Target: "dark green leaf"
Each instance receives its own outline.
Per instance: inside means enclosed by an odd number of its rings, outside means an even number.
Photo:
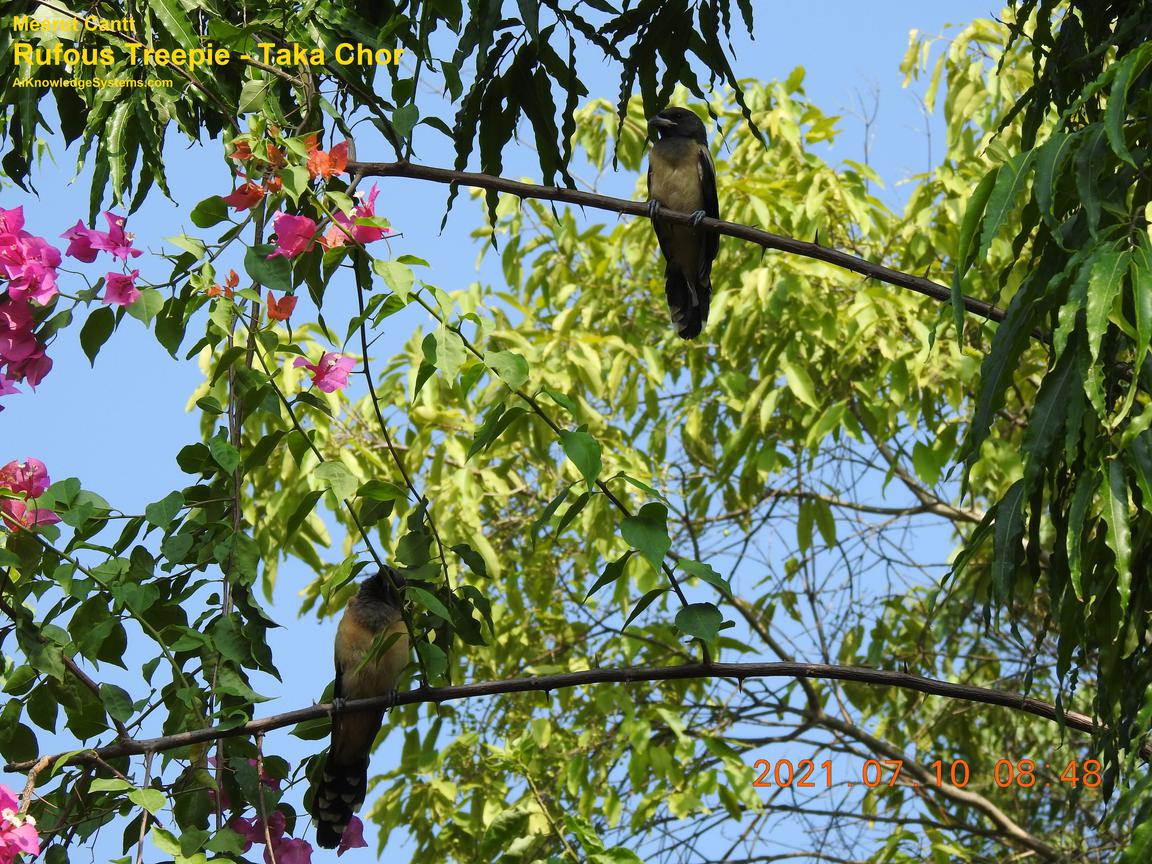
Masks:
[[[648,503],[643,506],[638,513],[625,519],[621,525],[621,535],[632,547],[642,554],[658,572],[661,568],[661,564],[671,545],[667,530],[667,507],[661,503]]]

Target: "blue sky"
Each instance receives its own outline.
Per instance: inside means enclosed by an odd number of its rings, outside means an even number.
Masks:
[[[185,411],[190,393],[201,380],[195,361],[173,361],[139,322],[127,318],[91,368],[78,345],[79,321],[53,345],[54,369],[36,392],[6,398],[0,418],[0,463],[32,456],[45,461],[54,481],[74,475],[123,511],[134,512],[189,482],[174,463],[177,450],[199,437],[198,417]],[[873,92],[879,99],[869,144],[870,162],[887,184],[881,197],[895,207],[902,199],[898,181],[927,167],[927,140],[916,89],[904,90],[899,65],[913,27],[933,35],[998,9],[984,0],[851,2],[847,0],[814,0],[805,4],[757,2],[756,39],[735,38],[736,69],[740,78],[783,79],[798,65],[807,68],[805,86],[809,98],[826,112],[841,114],[843,133],[829,155],[832,160],[864,158],[864,125],[853,113],[872,109]],[[480,209],[461,196],[440,234],[446,188],[399,179],[382,181],[377,210],[405,234],[391,246],[394,254],[413,254],[432,262],[427,280],[450,291],[476,280],[500,281],[496,256],[489,256],[478,273],[474,265],[481,249],[468,235],[482,220]],[[285,627],[270,634],[278,665],[288,676],[283,685],[262,681],[256,689],[279,698],[259,707],[259,716],[285,710],[319,698],[332,673],[327,651],[315,647],[330,644],[335,622],[297,618],[297,592],[309,578],[302,568],[289,563],[281,568],[271,615]],[[176,204],[156,194],[128,222],[139,247],[154,251],[165,247],[162,237],[196,230],[186,216],[194,204],[208,194],[225,194],[231,187],[218,141],[190,147],[175,138],[169,140],[167,168]],[[25,206],[28,230],[53,239],[87,213],[89,171],[74,177],[75,151],[50,140],[51,155],[34,172],[39,198],[6,184],[0,191],[0,207]],[[421,320],[414,315],[396,317],[375,351],[380,359],[398,351]],[[416,161],[451,166],[451,150],[433,130],[423,129],[417,143]],[[607,68],[580,70],[592,96],[616,97],[617,80]],[[310,747],[284,734],[269,737],[267,747],[294,762]],[[534,155],[524,149],[506,158],[507,175],[533,177]],[[169,267],[147,254],[134,262],[145,279],[164,280]],[[636,176],[607,176],[600,190],[612,194],[632,194]],[[118,856],[118,831],[109,832],[98,853]],[[613,215],[589,211],[581,219],[607,222]],[[392,757],[387,746],[376,753],[378,770]],[[303,298],[297,317],[306,318],[314,312]],[[939,117],[932,119],[935,141],[943,139]],[[325,309],[328,320],[340,320],[338,311]],[[128,658],[130,668],[148,658]],[[360,158],[373,157],[361,147]]]

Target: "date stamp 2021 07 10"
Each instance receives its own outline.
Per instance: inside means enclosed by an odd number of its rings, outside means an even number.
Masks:
[[[869,788],[902,786],[909,787],[967,787],[974,777],[967,760],[935,761],[928,766],[930,770],[926,782],[921,771],[905,773],[903,759],[869,759],[864,761],[856,778],[842,778],[834,781],[832,760],[825,760],[817,764],[813,759],[802,759],[795,763],[788,759],[771,760],[759,759],[753,763],[753,787],[832,788],[835,784],[850,787],[859,785]],[[1072,760],[1061,763],[1037,762],[1031,759],[1012,760],[1002,757],[992,765],[991,778],[999,788],[1010,789],[1044,788],[1059,785],[1097,789],[1102,785],[1101,763],[1098,759]]]

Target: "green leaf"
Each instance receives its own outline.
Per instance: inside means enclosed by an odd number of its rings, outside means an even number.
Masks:
[[[779,365],[785,376],[789,389],[799,400],[811,407],[818,408],[819,404],[815,392],[815,388],[811,379],[803,368],[796,366],[785,356],[780,356]]]
[[[189,49],[196,47],[199,43],[191,22],[177,0],[148,0],[148,5],[168,33],[173,36],[180,45]]]
[[[314,475],[332,491],[338,500],[342,500],[353,497],[360,483],[355,476],[343,463],[336,461],[325,461],[315,468]]]
[[[486,417],[484,422],[476,432],[466,458],[471,459],[473,455],[485,449],[493,443],[508,426],[528,412],[518,406],[505,409],[503,405],[497,405]]]
[[[677,562],[677,566],[680,570],[705,582],[716,588],[726,597],[732,597],[732,590],[728,580],[723,577],[709,564],[681,557]]]
[[[1105,498],[1104,516],[1109,528],[1106,539],[1107,544],[1114,554],[1121,615],[1127,611],[1131,589],[1132,574],[1130,565],[1131,555],[1131,536],[1128,511],[1129,505],[1127,481],[1123,463],[1118,460],[1112,460],[1108,466],[1108,482],[1104,484]]]
[[[442,371],[447,378],[454,379],[458,373],[466,358],[466,349],[459,335],[445,326],[441,326],[434,334],[436,358],[435,366]]]
[[[1115,75],[1109,95],[1105,116],[1105,130],[1110,144],[1116,155],[1134,168],[1141,169],[1128,146],[1124,136],[1124,123],[1129,116],[1135,116],[1136,111],[1129,110],[1128,99],[1129,91],[1134,81],[1139,78],[1152,60],[1152,43],[1145,42],[1122,59],[1115,68]]]
[[[406,301],[410,295],[415,279],[414,271],[409,267],[397,261],[386,261],[377,259],[372,262],[372,269],[384,279],[389,288]]]
[[[208,228],[228,219],[228,207],[220,196],[210,196],[197,204],[190,213],[190,219],[197,227]]]
[[[682,632],[692,637],[700,639],[708,645],[714,645],[717,639],[723,623],[723,616],[718,607],[711,603],[693,603],[681,608],[677,613],[675,620],[676,627]]]
[[[975,406],[960,457],[966,459],[970,467],[979,456],[980,447],[988,435],[993,416],[1003,403],[1005,393],[1018,367],[1019,356],[1029,341],[1035,315],[1037,294],[1045,289],[1040,279],[1032,279],[1021,286],[1013,297],[1004,319],[994,333],[991,349],[981,364],[980,383]]]
[[[535,0],[516,0],[520,14],[521,20],[531,38],[535,41],[539,39],[539,12],[540,4]]]
[[[584,599],[585,604],[591,596],[602,588],[617,581],[623,574],[628,561],[634,553],[634,550],[629,550],[620,557],[606,565],[601,575],[588,591]]]
[[[125,100],[116,106],[106,127],[102,144],[107,152],[114,200],[120,201],[127,185],[126,123],[129,116],[134,111],[131,100]]]
[[[153,321],[165,305],[165,298],[159,290],[148,287],[140,288],[140,297],[126,308],[126,314],[142,322],[147,326]]]
[[[652,565],[655,570],[659,571],[664,557],[672,546],[667,530],[667,507],[661,503],[648,503],[643,506],[639,512],[625,519],[621,524],[621,534],[625,541],[642,554]]]
[[[155,815],[161,811],[165,806],[167,802],[165,795],[160,790],[148,788],[149,789],[134,789],[128,793],[128,799],[133,803],[148,811],[150,814]]]
[[[1063,165],[1073,153],[1080,139],[1075,135],[1056,131],[1050,137],[1038,150],[1034,190],[1038,207],[1042,216],[1051,226],[1055,228],[1055,215],[1053,211],[1053,203],[1056,187],[1062,172]]]
[[[638,616],[660,596],[670,590],[665,587],[661,587],[650,590],[644,594],[630,613],[625,622],[622,629],[626,629]]]
[[[954,319],[957,337],[963,333],[964,308],[962,295],[965,276],[974,258],[973,245],[977,229],[983,219],[989,198],[998,176],[1000,168],[994,168],[984,176],[973,192],[966,207],[961,225],[951,288]]]
[[[529,375],[529,364],[523,356],[510,351],[487,351],[484,356],[484,363],[496,372],[499,377],[514,391],[520,388],[527,382]]]
[[[563,430],[559,433],[564,452],[587,482],[590,491],[593,487],[602,470],[601,451],[599,443],[582,427],[576,431]]]
[[[191,254],[197,259],[204,257],[207,251],[204,243],[198,239],[184,234],[163,238]]]
[[[245,81],[242,86],[237,111],[240,115],[257,112],[263,107],[266,93],[271,85],[271,80],[261,80],[254,79]]]
[[[300,197],[307,190],[309,183],[309,175],[307,169],[300,165],[284,169],[280,172],[283,188],[288,194],[294,203],[298,202]]]
[[[112,718],[123,723],[130,719],[134,710],[133,702],[130,695],[122,688],[114,684],[102,683],[99,688],[101,701]]]
[[[90,791],[94,793],[103,792],[120,792],[130,790],[136,788],[129,782],[120,778],[97,778],[92,780],[89,787]]]
[[[268,255],[272,253],[276,247],[272,244],[260,244],[246,249],[244,264],[246,272],[257,284],[279,291],[290,291],[292,284],[291,264],[286,257],[280,256],[269,259]]]
[[[1082,550],[1085,528],[1086,515],[1094,497],[1099,484],[1099,477],[1094,471],[1085,471],[1078,478],[1069,510],[1066,544],[1070,577],[1078,600],[1085,601],[1082,586]]]
[[[577,414],[577,406],[570,398],[563,394],[546,387],[540,391],[546,394],[559,405],[565,408],[574,418]]]
[[[1136,346],[1137,353],[1134,365],[1135,370],[1142,368],[1143,363],[1152,342],[1152,243],[1146,233],[1141,235],[1139,245],[1130,253],[1130,277],[1133,293],[1134,316],[1137,335]]]
[[[1108,318],[1114,306],[1123,284],[1124,276],[1128,268],[1129,256],[1128,251],[1104,250],[1094,258],[1089,279],[1089,289],[1087,297],[1087,325],[1088,341],[1091,358],[1095,362],[1099,357],[1100,344],[1108,325]]]
[[[453,620],[450,612],[437,597],[425,589],[413,584],[409,583],[405,589],[405,596],[410,596],[421,606],[449,623]]]
[[[185,501],[183,494],[179,491],[173,491],[160,501],[147,505],[144,515],[149,523],[159,528],[166,528],[176,516],[184,505]]]
[[[212,437],[207,443],[213,459],[224,471],[229,473],[233,471],[239,466],[241,459],[239,452],[229,443],[220,437]]]
[[[1035,156],[1035,150],[1016,155],[1000,168],[996,176],[995,183],[988,198],[979,247],[974,260],[982,260],[1007,215],[1012,211],[1020,194],[1026,185],[1027,177]]]
[[[584,492],[572,503],[562,516],[557,526],[556,531],[558,537],[572,521],[583,509],[590,499],[590,493]]]
[[[837,543],[837,536],[836,521],[830,505],[822,499],[817,498],[812,500],[813,513],[817,527],[824,542],[829,549],[834,548]]]
[[[1032,410],[1024,437],[1023,452],[1025,459],[1024,484],[1030,490],[1037,474],[1047,467],[1048,458],[1055,444],[1060,440],[1070,402],[1068,395],[1069,389],[1077,385],[1078,370],[1074,351],[1065,351],[1060,357],[1056,365],[1043,379]]]
[[[420,116],[419,108],[412,102],[397,108],[393,113],[392,124],[399,138],[403,140],[408,139]]]
[[[482,577],[488,578],[487,566],[483,557],[471,546],[465,543],[452,545],[451,550],[457,554],[473,572]]]
[[[624,847],[613,847],[602,852],[595,853],[589,856],[590,864],[645,864],[636,852]]]
[[[1009,489],[999,503],[996,516],[991,574],[994,594],[1001,604],[1010,603],[1021,553],[1021,543],[1024,526],[1023,511],[1024,485],[1022,480],[1018,480]]]
[[[302,499],[290,515],[285,525],[284,537],[291,541],[296,535],[297,531],[307,518],[314,508],[316,503],[323,495],[325,490],[311,490],[304,495]]]
[[[101,306],[90,313],[80,333],[80,339],[81,347],[93,366],[96,357],[100,349],[115,329],[115,316],[111,308],[107,306]]]
[[[385,501],[404,500],[407,496],[406,490],[390,482],[378,480],[370,480],[360,486],[356,493],[357,497],[366,498],[378,501]]]

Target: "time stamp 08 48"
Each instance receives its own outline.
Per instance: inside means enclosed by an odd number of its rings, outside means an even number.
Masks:
[[[858,775],[852,777],[834,776],[832,760],[818,762],[806,758],[794,763],[788,759],[773,760],[758,759],[753,764],[753,786],[760,788],[830,788],[835,785],[872,788],[901,786],[908,787],[941,787],[947,785],[964,789],[975,778],[967,760],[937,761],[930,764],[927,782],[905,774],[903,759],[868,759],[863,762]],[[992,764],[991,779],[1001,789],[1063,786],[1096,789],[1102,785],[1102,764],[1098,759],[1070,760],[1051,763],[1026,759],[1012,760],[1003,757]]]

